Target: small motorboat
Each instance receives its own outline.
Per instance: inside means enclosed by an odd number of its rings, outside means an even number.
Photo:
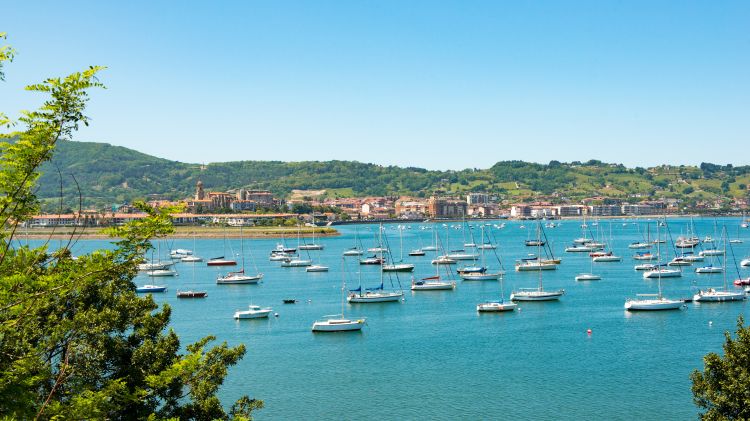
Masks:
[[[282,300],[283,304],[293,304],[297,303],[297,300],[295,299],[284,299]]]

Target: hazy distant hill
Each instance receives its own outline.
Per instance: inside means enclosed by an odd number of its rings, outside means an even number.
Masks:
[[[703,164],[699,167],[683,166],[666,166],[647,169],[641,168],[630,169],[620,165],[602,163],[598,161],[540,164],[517,161],[502,161],[487,169],[470,169],[459,171],[430,171],[425,169],[375,165],[351,161],[304,162],[246,161],[215,163],[204,166],[161,159],[126,148],[100,143],[64,141],[59,144],[52,162],[44,166],[38,195],[49,204],[59,198],[61,174],[63,196],[68,207],[77,202],[78,190],[72,176],[78,183],[86,205],[102,206],[127,202],[153,194],[170,200],[192,196],[197,181],[202,180],[207,190],[223,191],[243,187],[268,189],[280,196],[288,195],[293,189],[327,190],[329,196],[352,196],[398,194],[427,196],[438,190],[450,193],[464,193],[470,191],[488,191],[513,199],[555,194],[573,199],[595,195],[623,197],[637,194],[643,197],[683,197],[687,199],[712,198],[723,196],[743,197],[747,194],[746,187],[750,182],[750,166],[737,167]]]

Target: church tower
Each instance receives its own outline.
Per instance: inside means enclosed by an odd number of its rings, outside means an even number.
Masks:
[[[204,190],[203,189],[203,185],[202,181],[199,180],[196,185],[195,201],[196,200],[204,200],[205,196]]]

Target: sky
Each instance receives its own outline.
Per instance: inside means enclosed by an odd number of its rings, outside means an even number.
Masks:
[[[539,162],[600,160],[634,166],[712,163],[750,164],[750,1],[595,1],[386,1],[138,1],[3,1],[0,14],[0,29],[19,54],[5,69],[6,81],[0,83],[0,111],[15,117],[19,110],[36,108],[44,97],[24,91],[23,86],[97,65],[108,66],[99,78],[108,89],[92,92],[87,112],[92,124],[76,133],[75,140],[111,143],[175,161],[198,163],[244,160],[347,160],[434,169],[486,168],[503,159]]]

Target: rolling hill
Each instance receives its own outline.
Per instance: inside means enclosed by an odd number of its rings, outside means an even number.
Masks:
[[[353,161],[297,162],[263,161],[244,161],[213,163],[204,166],[158,158],[126,148],[103,143],[62,141],[58,146],[52,161],[43,165],[38,194],[47,208],[58,206],[61,189],[66,206],[77,207],[79,187],[85,206],[107,207],[141,198],[161,198],[174,200],[191,196],[199,179],[208,190],[223,191],[244,187],[270,190],[277,196],[286,197],[294,190],[326,190],[328,196],[410,195],[428,196],[434,193],[460,194],[472,191],[489,192],[510,200],[522,200],[544,197],[554,200],[574,200],[591,196],[627,197],[643,199],[667,197],[683,198],[688,201],[747,196],[747,186],[750,182],[750,166],[717,165],[708,163],[697,166],[662,166],[651,168],[632,168],[596,161],[564,163],[553,161],[547,164],[530,163],[521,161],[501,161],[487,169],[468,169],[460,171],[436,171],[409,167],[383,166]]]

